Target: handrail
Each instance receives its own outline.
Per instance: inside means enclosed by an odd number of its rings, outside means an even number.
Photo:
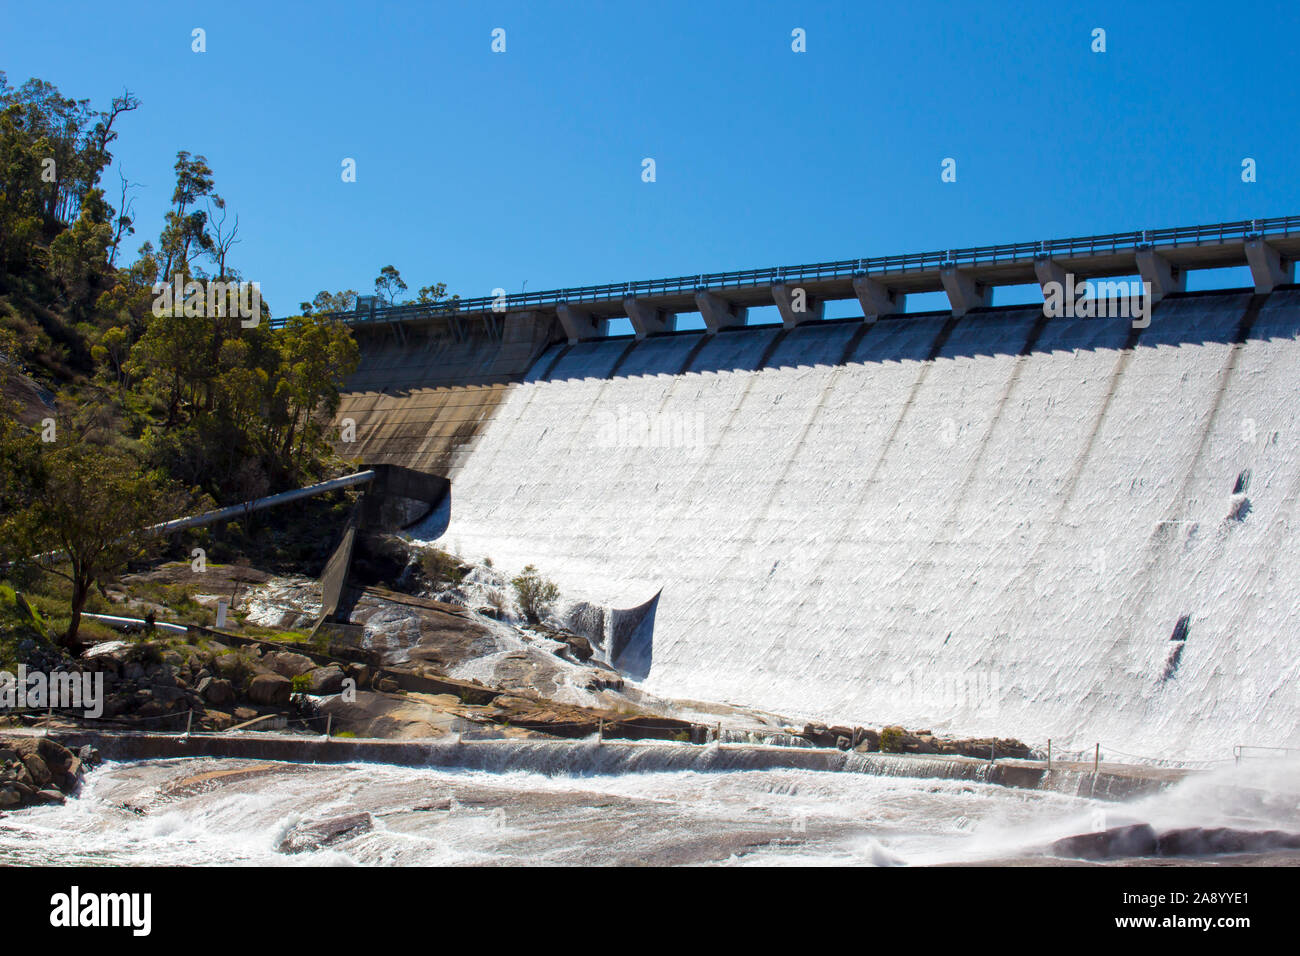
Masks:
[[[1273,235],[1300,233],[1300,215],[1050,240],[991,245],[947,250],[723,272],[467,298],[456,298],[434,303],[381,306],[362,312],[321,314],[352,325],[493,312],[519,311],[529,306],[549,306],[641,296],[692,294],[699,290],[847,277],[872,274],[1001,263],[1042,257],[1108,254],[1157,246],[1197,245]],[[285,319],[272,319],[271,328],[283,328]]]

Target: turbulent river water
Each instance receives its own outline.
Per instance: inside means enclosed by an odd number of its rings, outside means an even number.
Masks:
[[[207,758],[108,763],[89,774],[78,797],[61,806],[36,808],[0,816],[0,861],[11,864],[354,865],[419,864],[776,864],[916,865],[1006,860],[1052,862],[1043,848],[1062,837],[1136,821],[1157,827],[1215,827],[1300,832],[1300,776],[1295,767],[1245,766],[1197,776],[1158,794],[1121,805],[1050,791],[1023,790],[970,781],[783,769],[712,771],[672,770],[611,774],[409,768],[367,764],[324,766]],[[310,824],[354,814],[369,815],[365,825],[327,845],[292,854],[281,850],[286,837]]]

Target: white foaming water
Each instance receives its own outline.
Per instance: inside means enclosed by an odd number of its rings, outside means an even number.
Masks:
[[[450,523],[439,544],[470,558],[488,554],[507,571],[533,563],[569,596],[627,608],[660,594],[645,627],[621,653],[620,665],[654,694],[744,704],[794,716],[997,735],[1168,758],[1225,758],[1236,743],[1300,746],[1300,584],[1296,407],[1300,406],[1300,292],[1282,289],[1266,299],[1243,345],[1233,343],[1253,301],[1248,294],[1226,293],[1165,300],[1131,351],[1129,323],[1117,320],[1042,320],[1037,308],[881,321],[867,330],[855,323],[736,330],[702,340],[695,335],[587,343],[543,354],[527,381],[512,389],[454,468]]]
[[[78,800],[7,816],[0,828],[0,855],[11,863],[194,864],[214,865],[560,863],[840,862],[847,859],[884,864],[956,855],[978,819],[1078,816],[1090,802],[1054,794],[1022,794],[982,784],[797,771],[661,772],[556,777],[521,770],[501,773],[409,769],[370,765],[284,768],[214,789],[169,797],[169,784],[200,773],[249,767],[248,762],[197,758],[144,764],[110,764],[92,774]],[[374,829],[330,847],[293,856],[276,851],[282,839],[298,823],[370,812]]]
[[[106,765],[90,774],[79,797],[65,804],[7,814],[0,823],[0,858],[18,864],[356,865],[526,863],[575,865],[657,863],[921,865],[1032,857],[1060,837],[1136,822],[1149,822],[1159,829],[1220,826],[1300,832],[1298,768],[1234,768],[1192,779],[1158,795],[1119,805],[1057,793],[1013,789],[970,781],[799,770],[593,772],[590,759],[603,748],[575,746],[572,772],[401,768],[378,765],[290,765],[204,758]],[[279,844],[296,826],[360,813],[369,814],[371,827],[327,846],[297,854],[280,853]],[[530,750],[519,746],[511,759],[527,767]]]

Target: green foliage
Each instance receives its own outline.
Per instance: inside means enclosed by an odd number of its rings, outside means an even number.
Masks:
[[[306,674],[301,674],[291,678],[291,693],[294,695],[300,695],[307,694],[310,689],[310,677]]]
[[[51,370],[67,382],[89,370],[94,385],[79,384],[77,401],[112,405],[146,470],[160,470],[190,486],[199,486],[221,503],[253,497],[321,478],[340,469],[328,439],[326,419],[337,409],[341,382],[355,369],[359,354],[347,328],[340,323],[298,318],[277,332],[266,321],[245,329],[239,317],[209,303],[195,316],[155,307],[154,283],[173,279],[232,283],[239,276],[228,260],[238,223],[226,230],[226,201],[216,193],[216,175],[205,157],[182,150],[176,154],[174,188],[156,245],[145,241],[135,262],[117,269],[112,263],[120,237],[138,224],[109,205],[97,183],[108,160],[114,119],[139,105],[128,93],[102,113],[60,95],[54,86],[35,80],[13,90],[0,73],[0,291],[0,349],[24,363]],[[352,290],[316,298],[323,313],[351,306],[357,296]],[[394,269],[384,280],[400,292],[400,277]],[[209,277],[201,268],[206,261],[216,272]],[[130,185],[123,181],[123,206]],[[271,315],[263,302],[261,319]]]
[[[407,285],[402,279],[398,270],[393,265],[386,265],[381,270],[379,276],[375,279],[374,286],[376,294],[387,299],[390,305],[395,304],[397,296],[407,291]]]
[[[438,548],[428,548],[421,551],[419,557],[420,566],[426,578],[435,584],[448,583],[456,587],[462,582],[464,575],[460,561],[454,556]]]
[[[161,515],[176,512],[179,500],[176,491],[158,474],[144,472],[132,456],[113,446],[99,444],[67,420],[56,430],[60,440],[46,444],[29,435],[28,441],[37,449],[12,475],[9,496],[16,507],[0,520],[0,534],[18,553],[15,557],[25,560],[32,555],[55,555],[40,561],[53,573],[64,577],[71,583],[71,618],[63,641],[70,646],[77,645],[80,617],[94,584],[121,569],[128,560],[141,554],[145,538],[141,533]]]
[[[882,727],[879,743],[880,751],[887,753],[895,753],[902,752],[902,743],[905,732],[901,727]]]
[[[315,315],[319,317],[337,313],[351,312],[355,310],[357,297],[357,291],[349,289],[331,294],[327,291],[323,290],[316,295],[311,303],[304,302],[299,305],[303,316]]]
[[[533,565],[528,565],[511,582],[516,592],[518,602],[528,621],[536,624],[549,611],[559,596],[559,589],[555,584],[543,578]]]

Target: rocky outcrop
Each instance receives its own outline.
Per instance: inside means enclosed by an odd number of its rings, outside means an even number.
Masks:
[[[0,811],[44,803],[61,803],[77,790],[85,767],[99,763],[99,753],[92,747],[84,747],[76,754],[51,739],[8,735],[0,738]]]

